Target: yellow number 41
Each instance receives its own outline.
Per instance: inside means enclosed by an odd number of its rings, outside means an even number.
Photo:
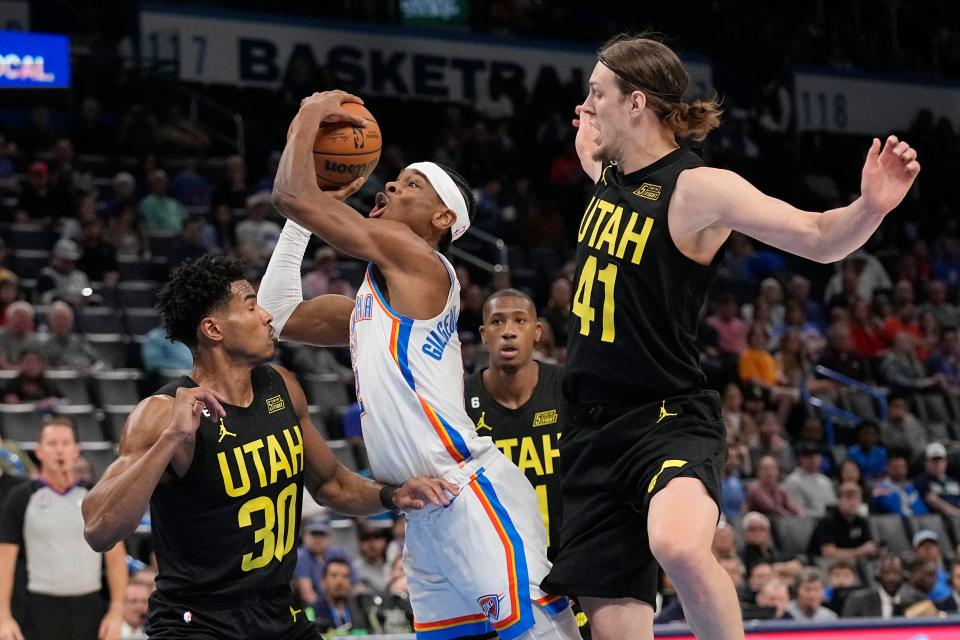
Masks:
[[[591,323],[595,321],[595,310],[591,304],[594,281],[599,280],[604,286],[604,294],[601,341],[610,343],[614,342],[615,334],[614,313],[615,309],[614,292],[618,269],[617,264],[609,264],[598,272],[597,265],[598,261],[595,256],[589,256],[586,260],[581,271],[572,305],[572,312],[580,318],[580,333],[585,336],[590,334]]]

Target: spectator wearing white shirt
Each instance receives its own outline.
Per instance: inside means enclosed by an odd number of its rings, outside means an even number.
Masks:
[[[262,191],[249,196],[246,201],[248,213],[248,218],[238,224],[235,230],[235,235],[238,247],[252,249],[259,260],[265,261],[273,251],[281,234],[281,228],[277,223],[266,219],[270,208],[270,192]]]
[[[824,515],[827,508],[836,504],[837,498],[832,481],[820,472],[822,457],[819,447],[814,443],[800,442],[795,450],[799,466],[791,472],[784,481],[784,487],[802,509],[805,514],[818,517]]]

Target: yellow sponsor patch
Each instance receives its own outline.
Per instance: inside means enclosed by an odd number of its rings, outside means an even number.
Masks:
[[[532,427],[538,427],[556,423],[558,420],[557,409],[551,409],[553,410],[544,411],[536,413],[534,417]]]
[[[648,183],[643,183],[638,189],[633,192],[636,195],[643,198],[654,201],[658,200],[661,194],[662,186]]]
[[[281,395],[277,395],[266,399],[266,404],[268,413],[273,413],[284,409],[285,405],[284,401]]]

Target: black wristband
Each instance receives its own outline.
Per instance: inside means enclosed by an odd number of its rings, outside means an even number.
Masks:
[[[390,485],[384,485],[380,490],[379,497],[381,505],[389,511],[401,511],[394,500],[394,495],[397,491],[397,487]]]

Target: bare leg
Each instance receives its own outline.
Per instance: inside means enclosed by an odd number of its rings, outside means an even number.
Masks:
[[[694,478],[680,477],[672,480],[651,499],[647,522],[651,551],[675,586],[687,620],[699,640],[743,640],[744,633],[740,607],[732,580],[710,552],[718,515],[718,508],[701,481]]]
[[[615,599],[584,597],[578,599],[590,622],[593,640],[653,640],[653,608],[648,604],[632,598],[619,598]]]

